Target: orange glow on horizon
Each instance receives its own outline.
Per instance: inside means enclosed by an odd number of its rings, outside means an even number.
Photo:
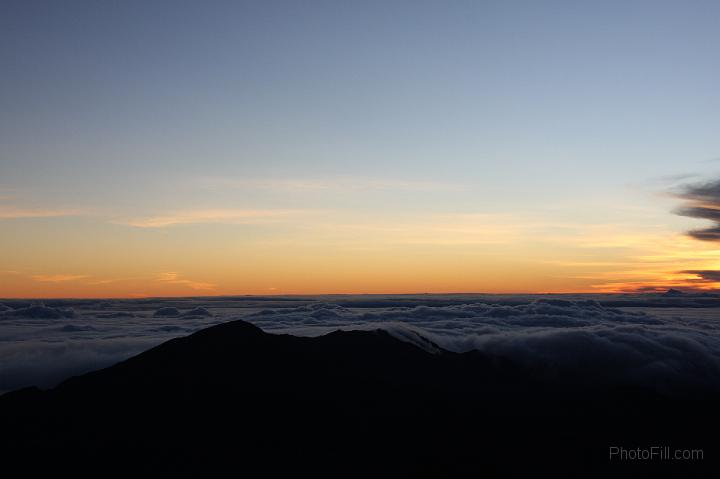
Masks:
[[[685,272],[720,269],[720,253],[712,243],[697,241],[671,229],[653,224],[646,225],[561,223],[497,215],[449,215],[421,216],[400,221],[394,218],[353,219],[305,216],[292,223],[267,223],[266,215],[260,215],[263,224],[243,225],[236,223],[238,212],[233,212],[232,224],[214,223],[145,227],[76,221],[76,228],[65,226],[64,235],[57,235],[57,225],[40,222],[17,223],[14,235],[0,236],[0,296],[7,298],[113,298],[266,295],[477,293],[504,294],[629,292],[678,289],[715,290],[720,284]]]

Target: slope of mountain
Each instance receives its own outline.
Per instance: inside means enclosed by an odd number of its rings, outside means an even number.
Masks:
[[[557,476],[585,477],[678,475],[703,478],[716,464],[713,435],[718,425],[715,394],[700,392],[682,400],[665,397],[652,390],[595,387],[591,378],[582,385],[540,376],[509,361],[473,352],[458,354],[437,347],[423,348],[400,340],[383,331],[339,331],[315,338],[268,334],[244,321],[233,321],[172,340],[109,368],[70,379],[50,391],[27,389],[0,396],[0,419],[4,468],[20,466],[29,473],[47,470],[99,476],[115,473],[209,477],[230,472],[241,477],[333,476],[340,477],[499,477],[548,471]],[[609,460],[609,449],[614,446],[628,449],[641,447],[703,448],[703,460]]]

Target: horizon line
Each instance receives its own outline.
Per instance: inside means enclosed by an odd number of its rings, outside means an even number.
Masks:
[[[679,290],[675,288],[669,288],[665,290],[649,291],[587,292],[507,292],[503,293],[481,292],[448,292],[444,293],[432,292],[400,293],[299,293],[277,294],[242,294],[187,296],[79,296],[69,296],[63,297],[59,296],[47,297],[26,296],[8,297],[0,297],[0,301],[19,301],[24,300],[29,301],[80,300],[162,300],[185,299],[220,299],[243,298],[284,298],[288,297],[303,298],[330,296],[518,296],[522,295],[529,296],[552,295],[558,296],[583,295],[603,296],[620,294],[626,295],[661,294],[672,289],[685,293],[701,293],[718,292],[713,290]]]

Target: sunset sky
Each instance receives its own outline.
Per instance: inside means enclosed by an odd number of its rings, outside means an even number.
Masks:
[[[720,177],[720,3],[715,1],[256,1],[25,1],[2,1],[0,25],[0,297],[117,297],[261,294],[473,292],[612,292],[674,287],[715,288],[720,275],[720,248],[715,238],[687,233],[715,222],[715,196],[700,189]],[[706,210],[676,214],[688,206]]]

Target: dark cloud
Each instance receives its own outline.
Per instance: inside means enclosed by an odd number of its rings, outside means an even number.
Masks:
[[[686,270],[679,272],[685,274],[691,274],[696,275],[703,280],[710,282],[720,282],[720,270]]]
[[[679,209],[677,212],[679,215],[703,219],[706,219],[718,222],[720,219],[720,210],[712,208],[695,206],[697,207],[690,207]]]
[[[74,317],[74,311],[71,309],[64,309],[39,305],[2,312],[0,314],[0,318],[6,318],[13,317],[35,319],[53,319],[70,318]]]
[[[675,195],[685,201],[686,205],[680,208],[675,212],[679,215],[712,221],[714,224],[708,227],[689,231],[688,235],[696,239],[706,241],[720,241],[720,179],[710,182],[687,185]]]
[[[174,325],[166,325],[160,327],[156,329],[156,331],[161,332],[190,332],[192,331],[180,326]]]
[[[121,311],[115,311],[117,312],[105,313],[101,313],[97,314],[97,318],[107,319],[120,318],[130,318],[135,317],[135,314],[129,312]]]
[[[678,196],[689,200],[704,203],[716,203],[720,197],[720,179],[701,183],[696,183],[689,185],[685,185],[682,190],[678,194]]]
[[[96,331],[96,328],[95,328],[91,326],[84,326],[68,324],[64,326],[57,328],[57,331],[66,332],[79,332],[92,331]]]
[[[177,308],[173,307],[162,307],[155,311],[154,314],[155,317],[173,317],[180,316],[180,312]]]
[[[689,231],[688,234],[692,237],[699,240],[708,241],[720,241],[720,226],[716,226],[714,227]]]

